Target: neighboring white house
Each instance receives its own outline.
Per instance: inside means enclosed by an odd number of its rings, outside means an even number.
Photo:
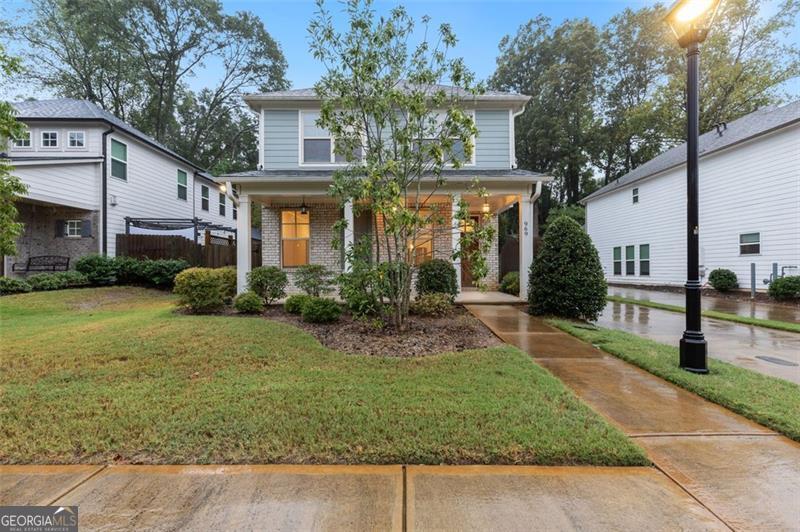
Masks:
[[[125,217],[144,218],[197,219],[220,226],[236,228],[236,209],[213,177],[191,162],[92,103],[74,99],[16,102],[17,119],[27,125],[27,133],[21,138],[11,140],[4,151],[14,167],[14,172],[28,187],[27,193],[17,205],[25,231],[17,241],[17,257],[4,257],[4,271],[10,274],[12,263],[25,263],[28,257],[46,255],[67,256],[72,260],[89,253],[104,253],[115,256],[116,235],[126,231]]]
[[[778,263],[778,274],[798,274],[800,263],[800,101],[777,108],[764,108],[727,124],[721,124],[700,137],[699,196],[699,229],[701,273],[705,280],[712,269],[725,268],[735,272],[741,288],[749,288],[751,280],[751,263],[755,263],[758,290],[767,289],[762,280],[770,278],[774,263]],[[587,230],[599,252],[607,280],[611,283],[647,285],[683,285],[686,278],[686,144],[663,153],[585,198]]]

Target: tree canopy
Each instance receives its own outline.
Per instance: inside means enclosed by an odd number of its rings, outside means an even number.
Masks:
[[[11,174],[13,169],[7,160],[0,159],[0,256],[16,254],[16,239],[22,231],[22,224],[16,221],[17,211],[15,204],[16,199],[26,191],[24,184],[16,177]],[[0,100],[0,145],[4,145],[6,141],[22,134],[25,128],[21,123],[16,120],[16,114],[12,104]],[[0,88],[7,84],[9,77],[20,72],[21,67],[18,59],[8,55],[2,45],[0,45]]]

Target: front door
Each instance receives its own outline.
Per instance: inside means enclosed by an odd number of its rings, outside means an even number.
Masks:
[[[461,284],[462,288],[475,286],[473,281],[471,264],[467,256],[475,247],[475,243],[466,244],[469,248],[462,247],[463,252],[461,258]],[[462,246],[466,246],[463,242],[465,234],[471,232],[476,225],[480,222],[480,216],[471,216],[469,224],[462,225],[461,232]]]

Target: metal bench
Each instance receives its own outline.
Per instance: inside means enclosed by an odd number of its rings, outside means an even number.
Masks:
[[[44,256],[37,256],[29,257],[26,263],[14,263],[12,266],[12,271],[19,272],[44,272],[67,271],[69,267],[70,257],[46,255]]]

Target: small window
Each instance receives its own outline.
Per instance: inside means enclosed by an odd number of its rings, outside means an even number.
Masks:
[[[219,195],[219,215],[224,217],[226,213],[226,206],[225,201],[226,197],[225,193],[220,192]]]
[[[201,209],[204,211],[209,211],[209,203],[210,199],[209,192],[209,187],[201,184]]]
[[[13,142],[13,146],[17,148],[29,148],[32,146],[31,137],[31,131],[25,131],[18,137],[14,138]]]
[[[65,236],[69,238],[80,238],[82,235],[82,220],[66,220],[64,225],[65,231]]]
[[[625,256],[626,254],[626,270],[625,272],[627,276],[635,275],[635,246],[626,246]]]
[[[635,204],[639,203],[639,189],[637,188],[633,188],[632,191],[632,203]]]
[[[760,233],[748,233],[744,234],[740,234],[740,255],[756,255],[760,254]]]
[[[111,174],[112,176],[120,179],[127,180],[127,145],[112,138],[111,143]]]
[[[649,276],[650,274],[649,244],[643,244],[639,246],[639,276]]]
[[[187,177],[187,173],[181,170],[177,170],[177,195],[178,199],[182,200],[186,200],[188,195]]]
[[[237,207],[235,203],[232,203],[232,218],[235,220],[239,219],[238,218],[238,211]]]
[[[85,132],[81,131],[70,131],[68,134],[68,146],[71,148],[85,148]]]
[[[44,148],[58,148],[58,131],[43,131],[41,134],[41,146]]]
[[[283,267],[296,267],[309,264],[310,219],[308,211],[304,212],[300,211],[290,210],[281,212],[281,247],[282,263]]]
[[[622,247],[613,247],[613,275],[622,275]]]

